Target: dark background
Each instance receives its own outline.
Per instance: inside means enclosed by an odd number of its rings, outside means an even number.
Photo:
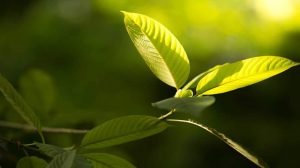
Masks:
[[[38,114],[44,126],[59,127],[90,128],[107,120],[125,115],[140,114],[159,116],[165,112],[151,107],[150,103],[173,96],[175,90],[162,83],[149,71],[130,40],[123,23],[123,17],[120,10],[142,13],[154,18],[168,27],[178,38],[185,48],[191,63],[191,78],[215,65],[261,55],[279,55],[300,62],[300,3],[296,0],[263,0],[247,1],[229,0],[225,1],[217,0],[187,0],[183,1],[175,0],[92,0],[0,0],[0,73],[8,79],[21,93]],[[272,167],[300,167],[299,159],[300,141],[300,94],[299,66],[282,74],[252,86],[216,96],[216,103],[197,116],[185,116],[193,118],[219,130],[260,156]],[[248,167],[256,166],[213,136],[198,128],[181,126],[169,129],[165,132],[146,139],[118,146],[106,150],[124,157],[139,167],[144,168]],[[25,154],[12,144],[1,144],[4,151],[0,157],[0,166],[5,167],[13,166],[18,158]],[[0,136],[26,143],[30,143],[39,138],[36,134],[0,127]],[[81,135],[46,134],[46,142],[65,147],[80,143]],[[0,100],[0,120],[24,123],[1,95]]]

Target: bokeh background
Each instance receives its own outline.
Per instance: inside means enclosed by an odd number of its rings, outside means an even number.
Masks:
[[[159,116],[165,112],[152,107],[150,103],[173,96],[175,90],[162,83],[149,71],[130,40],[124,27],[121,10],[142,13],[152,17],[164,24],[176,35],[185,48],[191,63],[191,77],[215,65],[261,55],[280,55],[300,62],[300,0],[183,0],[31,0],[0,0],[0,71],[21,93],[38,114],[45,126],[58,127],[90,128],[107,120],[121,116],[139,114]],[[216,96],[217,102],[197,116],[180,116],[186,118],[193,118],[219,130],[260,156],[272,167],[300,167],[299,159],[300,141],[300,87],[299,66],[282,74],[252,86]],[[243,157],[216,138],[201,129],[183,125],[177,127],[173,127],[165,132],[146,139],[106,149],[110,152],[126,158],[140,168],[182,168],[215,167],[256,167],[252,163]],[[25,153],[8,144],[2,144],[1,167],[14,167],[15,161]],[[12,129],[0,128],[0,136],[30,144],[39,137],[35,134]],[[46,142],[65,147],[80,143],[81,135],[46,134]],[[24,123],[1,95],[0,100],[0,120]]]

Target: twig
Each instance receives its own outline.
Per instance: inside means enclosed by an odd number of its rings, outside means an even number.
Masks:
[[[57,133],[74,134],[84,134],[88,132],[90,130],[85,129],[81,129],[63,128],[57,128],[47,127],[43,127],[42,130],[42,132],[51,133]],[[2,121],[0,119],[0,127],[10,128],[15,129],[19,129],[27,131],[36,131],[36,128],[30,125],[25,124],[21,124],[12,122]]]
[[[167,113],[163,115],[158,118],[159,120],[163,120],[167,118],[168,116],[172,115],[175,111],[175,109],[172,110]]]
[[[269,167],[263,160],[254,155],[246,149],[236,142],[227,137],[225,134],[221,133],[216,130],[205,125],[191,120],[170,119],[165,120],[171,122],[173,122],[184,123],[193,125],[201,128],[205,130],[218,138],[224,142],[232,148],[251,161],[258,166],[262,168],[266,168]]]

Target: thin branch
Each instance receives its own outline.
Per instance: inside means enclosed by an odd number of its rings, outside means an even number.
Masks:
[[[163,120],[167,118],[168,116],[172,115],[175,111],[175,109],[172,110],[167,113],[163,115],[158,118],[159,120]]]
[[[43,127],[42,130],[42,132],[49,133],[55,133],[72,134],[84,134],[88,132],[90,130],[85,129],[81,129],[63,128],[57,128],[47,127]],[[25,124],[13,123],[15,122],[0,121],[0,127],[10,128],[14,129],[18,129],[28,131],[36,131],[36,128],[30,125]]]
[[[168,119],[165,121],[173,122],[184,123],[193,125],[201,128],[205,130],[218,138],[224,142],[232,148],[251,161],[258,166],[262,168],[267,168],[268,166],[262,159],[256,156],[236,142],[227,137],[225,134],[221,133],[216,130],[205,125],[191,120],[186,120],[172,119]]]

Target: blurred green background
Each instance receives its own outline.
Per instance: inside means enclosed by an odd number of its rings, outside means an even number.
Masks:
[[[175,90],[167,86],[154,77],[143,62],[131,41],[124,27],[121,10],[145,14],[161,22],[175,34],[185,48],[191,63],[191,77],[215,65],[261,55],[279,55],[300,62],[300,0],[188,0],[182,1],[174,0],[25,0],[0,0],[0,71],[21,93],[38,114],[45,126],[58,127],[90,128],[107,120],[124,115],[141,114],[159,116],[164,112],[151,107],[152,102],[173,96]],[[300,141],[300,82],[299,73],[300,69],[296,67],[282,74],[252,86],[216,96],[216,103],[197,116],[185,116],[185,118],[193,118],[219,130],[261,156],[272,167],[300,167],[299,159]],[[197,128],[181,126],[172,128],[161,134],[142,140],[118,146],[106,150],[124,157],[140,168],[250,167],[256,167],[250,162],[216,138],[204,131]],[[65,147],[80,143],[81,135],[45,134],[47,142]],[[12,129],[0,128],[0,136],[28,143],[38,139],[38,135]],[[15,122],[23,122],[1,95],[0,100],[0,119]],[[22,151],[4,144],[1,148],[9,150],[10,157],[0,156],[0,164],[4,167],[13,167],[16,160],[23,155]]]

